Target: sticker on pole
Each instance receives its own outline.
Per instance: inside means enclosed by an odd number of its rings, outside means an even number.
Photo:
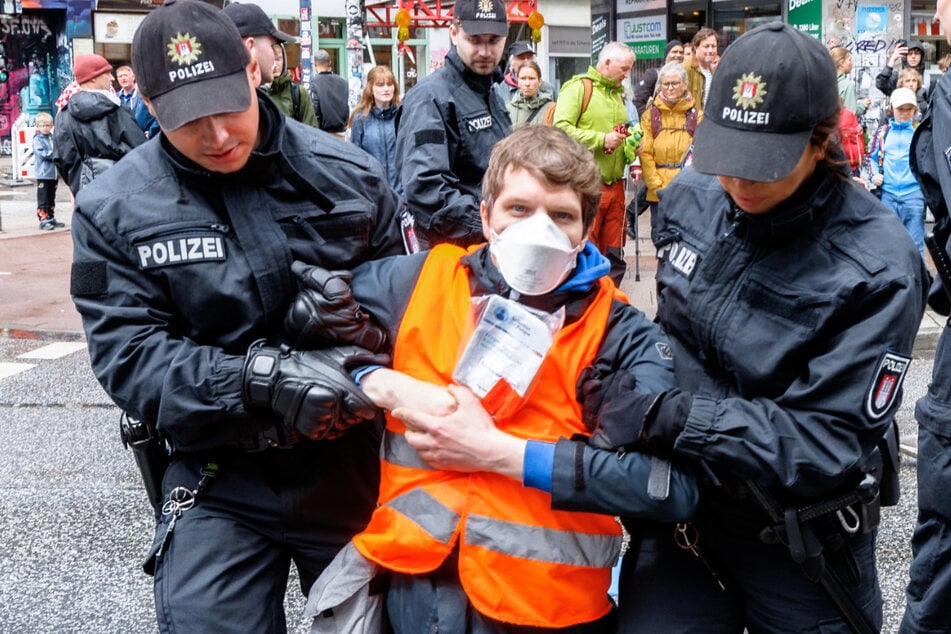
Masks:
[[[873,419],[881,419],[895,402],[900,391],[901,385],[910,363],[911,357],[885,351],[881,357],[866,396],[865,403],[866,414]]]

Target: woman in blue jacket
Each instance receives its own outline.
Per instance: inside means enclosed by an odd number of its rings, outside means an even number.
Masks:
[[[396,153],[395,149],[396,141],[395,117],[399,103],[399,90],[392,72],[387,66],[377,66],[368,72],[367,80],[361,99],[351,114],[349,125],[350,129],[350,140],[378,160],[384,167],[390,186],[402,196],[402,190],[395,162]]]

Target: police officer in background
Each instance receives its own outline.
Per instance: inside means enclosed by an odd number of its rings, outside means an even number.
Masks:
[[[509,133],[511,125],[508,110],[492,87],[502,78],[498,67],[504,53],[507,30],[506,4],[500,0],[457,0],[454,9],[454,17],[449,31],[453,45],[445,59],[445,65],[408,91],[397,116],[396,164],[400,167],[400,177],[409,209],[415,217],[417,235],[423,248],[446,242],[464,246],[479,244],[484,240],[479,212],[482,178],[487,166],[492,147]]]
[[[298,287],[290,262],[299,260],[331,269],[347,269],[367,260],[402,251],[395,218],[396,200],[379,165],[350,144],[315,129],[286,120],[270,99],[253,88],[260,80],[259,60],[245,47],[233,22],[206,2],[168,0],[144,19],[133,39],[133,64],[142,94],[162,128],[160,140],[143,145],[80,193],[73,220],[74,258],[71,292],[85,328],[93,371],[115,404],[135,418],[155,425],[172,451],[153,545],[146,568],[154,573],[157,619],[161,632],[285,632],[283,601],[291,559],[296,564],[304,593],[342,545],[366,524],[376,500],[381,416],[350,380],[345,365],[385,360],[352,347],[339,354],[304,351],[285,346],[282,319]]]
[[[946,323],[939,340],[933,366],[933,376],[928,392],[916,405],[915,416],[918,423],[917,466],[918,518],[912,541],[913,559],[910,568],[910,579],[906,591],[906,610],[899,630],[904,634],[946,632],[951,622],[951,510],[947,500],[947,492],[951,485],[951,331]],[[911,168],[920,182],[925,199],[935,216],[934,241],[926,240],[939,273],[929,296],[930,305],[941,315],[951,315],[951,277],[947,265],[951,243],[951,173],[945,152],[951,145],[951,78],[945,73],[935,87],[929,111],[913,138],[910,156]],[[940,22],[951,43],[951,0],[938,0],[935,21]]]
[[[706,477],[694,522],[676,526],[657,524],[632,534],[631,551],[623,560],[618,604],[620,632],[879,632],[882,622],[882,602],[874,557],[879,486],[885,483],[881,445],[891,427],[923,308],[927,274],[916,248],[894,215],[850,179],[836,136],[839,107],[835,68],[822,43],[778,21],[747,32],[728,48],[713,79],[706,115],[697,130],[694,160],[664,191],[652,229],[658,252],[658,320],[670,339],[678,389],[644,395],[630,376],[607,377],[583,386],[585,409],[595,403],[598,423],[590,443],[600,447],[646,448],[697,468]],[[427,462],[437,455],[441,469],[491,468],[508,457],[488,454],[501,445],[487,435],[461,448],[449,432],[417,449]],[[551,478],[554,504],[566,504],[581,491],[598,508],[616,511],[623,502],[603,494],[596,477],[577,468],[575,478]],[[556,452],[554,474],[570,471],[574,456]]]

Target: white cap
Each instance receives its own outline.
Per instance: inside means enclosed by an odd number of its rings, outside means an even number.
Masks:
[[[905,87],[895,88],[890,97],[890,104],[893,109],[906,105],[914,105],[917,109],[918,105],[916,94],[908,88]]]

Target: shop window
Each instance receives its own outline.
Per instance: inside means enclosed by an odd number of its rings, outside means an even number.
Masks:
[[[562,84],[575,75],[585,73],[592,63],[590,56],[578,57],[570,56],[549,56],[549,74],[545,79],[553,85],[556,91],[560,91]]]
[[[714,29],[721,34],[721,48],[724,48],[737,39],[741,35],[758,26],[781,19],[782,13],[780,2],[770,3],[754,4],[737,4],[729,3],[722,7],[718,4],[714,5]]]

